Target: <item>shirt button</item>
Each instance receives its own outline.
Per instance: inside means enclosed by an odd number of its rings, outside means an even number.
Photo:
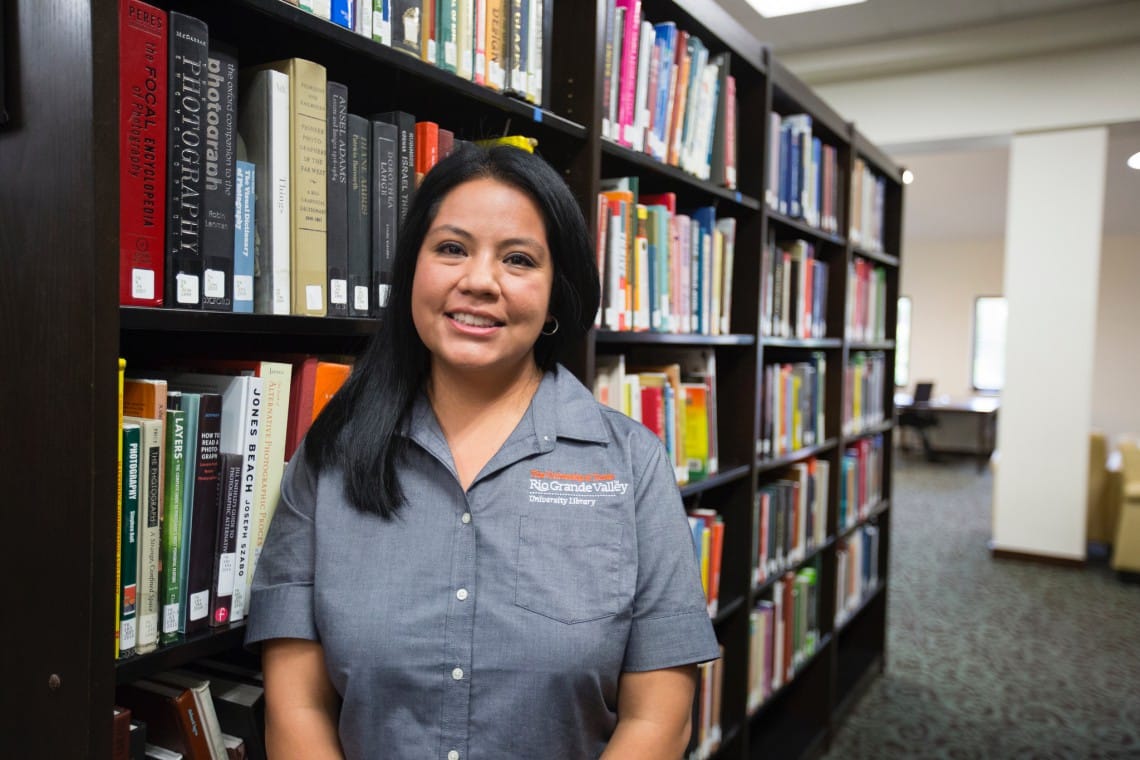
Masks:
[[[459,752],[455,750],[450,750],[447,755],[447,760],[459,760]]]
[[[461,515],[461,522],[464,524],[469,524],[471,521],[471,517],[470,513],[466,512]]]
[[[463,670],[457,667],[453,670],[451,674],[453,679],[457,681],[462,680],[463,676]]]
[[[468,598],[468,592],[465,588],[461,588],[456,591],[456,596],[458,600],[463,601]]]

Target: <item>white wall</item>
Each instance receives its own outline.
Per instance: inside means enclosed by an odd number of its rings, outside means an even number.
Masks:
[[[1102,218],[1108,134],[1104,127],[1014,137],[1011,149],[1004,284],[1008,305],[1006,376],[998,435],[1001,463],[995,479],[993,511],[993,544],[995,549],[1083,560],[1085,556],[1085,511],[1088,439],[1090,423]]]
[[[1140,291],[1140,237],[1109,237],[1102,241],[1100,291],[1097,312],[1097,327],[1093,376],[1092,425],[1112,435],[1126,433],[1140,433]]]

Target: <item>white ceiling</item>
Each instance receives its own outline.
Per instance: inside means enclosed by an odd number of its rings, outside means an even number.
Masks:
[[[753,36],[770,46],[783,63],[809,85],[859,79],[1140,41],[1140,0],[876,0],[809,13],[764,20],[743,0],[715,0]],[[909,146],[908,153],[894,152],[891,158],[914,171],[917,179],[906,191],[904,234],[908,240],[1004,239],[1008,160],[1008,138],[996,138],[982,143]],[[1128,169],[1124,163],[1129,154],[1140,150],[1140,124],[1111,126],[1107,166],[1104,235],[1140,236],[1140,171]]]

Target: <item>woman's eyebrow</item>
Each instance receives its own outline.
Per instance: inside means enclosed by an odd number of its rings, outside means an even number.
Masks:
[[[468,239],[472,238],[471,233],[460,227],[446,223],[433,227],[428,234],[436,234],[442,232],[444,232]]]

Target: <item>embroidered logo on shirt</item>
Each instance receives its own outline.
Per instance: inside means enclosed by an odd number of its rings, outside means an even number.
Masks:
[[[529,502],[591,506],[596,504],[599,496],[618,496],[626,494],[629,484],[617,479],[613,473],[574,473],[532,469],[530,473],[529,488]]]

